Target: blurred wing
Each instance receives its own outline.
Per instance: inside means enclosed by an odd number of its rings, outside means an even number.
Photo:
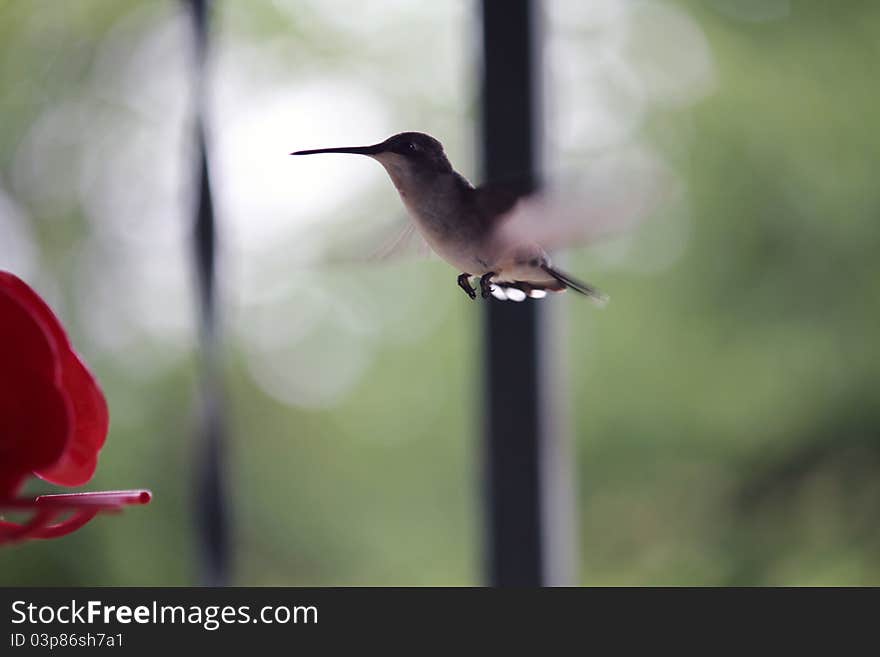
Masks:
[[[567,186],[558,189],[552,188],[519,199],[499,220],[496,235],[506,243],[519,244],[536,243],[549,251],[590,244],[602,239],[630,231],[657,210],[669,197],[674,187],[671,173],[656,160],[642,154],[638,157],[599,163]],[[498,194],[492,190],[486,196]]]
[[[352,227],[338,235],[326,246],[324,261],[335,264],[362,264],[392,261],[409,258],[425,258],[431,255],[430,248],[419,233],[412,221],[407,216],[401,216],[381,226],[372,225],[361,228]]]
[[[371,254],[369,259],[382,261],[403,258],[410,256],[427,257],[431,254],[430,248],[416,228],[415,224],[407,218],[402,226],[398,226],[395,234]]]
[[[483,217],[504,217],[526,196],[517,190],[522,186],[516,183],[498,182],[489,182],[476,189],[476,202]]]

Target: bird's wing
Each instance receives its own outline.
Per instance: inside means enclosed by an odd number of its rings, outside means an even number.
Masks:
[[[474,196],[480,216],[485,217],[487,221],[493,222],[508,215],[526,194],[520,191],[524,187],[515,181],[505,181],[503,182],[489,182],[475,189]]]
[[[404,218],[402,225],[398,223],[395,228],[395,233],[369,255],[370,259],[383,261],[404,258],[408,256],[427,257],[431,254],[430,248],[416,228],[415,224],[409,218]]]
[[[496,236],[509,244],[535,243],[549,251],[585,245],[629,231],[652,214],[669,197],[674,187],[672,175],[659,161],[643,155],[619,160],[603,162],[580,174],[565,187],[548,187],[538,193],[518,198],[497,221]]]
[[[413,222],[405,215],[401,215],[383,224],[372,223],[367,226],[349,226],[347,230],[338,232],[325,247],[324,261],[335,264],[362,264],[394,261],[410,258],[428,258],[431,253],[430,248],[416,228]]]

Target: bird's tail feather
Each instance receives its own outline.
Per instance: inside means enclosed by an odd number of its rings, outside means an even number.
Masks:
[[[564,286],[588,297],[600,306],[606,304],[609,298],[606,294],[593,286],[578,280],[566,273],[549,265],[543,265],[542,269],[553,278]]]

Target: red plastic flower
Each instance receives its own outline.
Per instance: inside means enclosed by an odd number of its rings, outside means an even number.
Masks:
[[[97,381],[73,349],[63,327],[48,305],[25,283],[11,273],[0,271],[0,507],[37,510],[33,520],[25,525],[0,521],[0,542],[27,537],[46,537],[60,535],[81,526],[100,511],[116,509],[123,504],[149,502],[149,493],[145,491],[48,496],[29,500],[12,499],[32,474],[56,485],[81,486],[91,479],[97,466],[98,453],[105,441],[109,426],[108,407]],[[67,522],[52,526],[47,523],[61,512],[76,512]]]

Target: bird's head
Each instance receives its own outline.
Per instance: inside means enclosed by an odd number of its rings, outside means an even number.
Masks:
[[[296,151],[291,155],[306,155],[326,153],[343,153],[365,155],[377,160],[386,169],[395,185],[401,192],[413,179],[423,179],[439,174],[452,172],[452,167],[447,158],[441,143],[429,135],[418,132],[403,132],[392,136],[376,145],[353,147],[338,147]]]

